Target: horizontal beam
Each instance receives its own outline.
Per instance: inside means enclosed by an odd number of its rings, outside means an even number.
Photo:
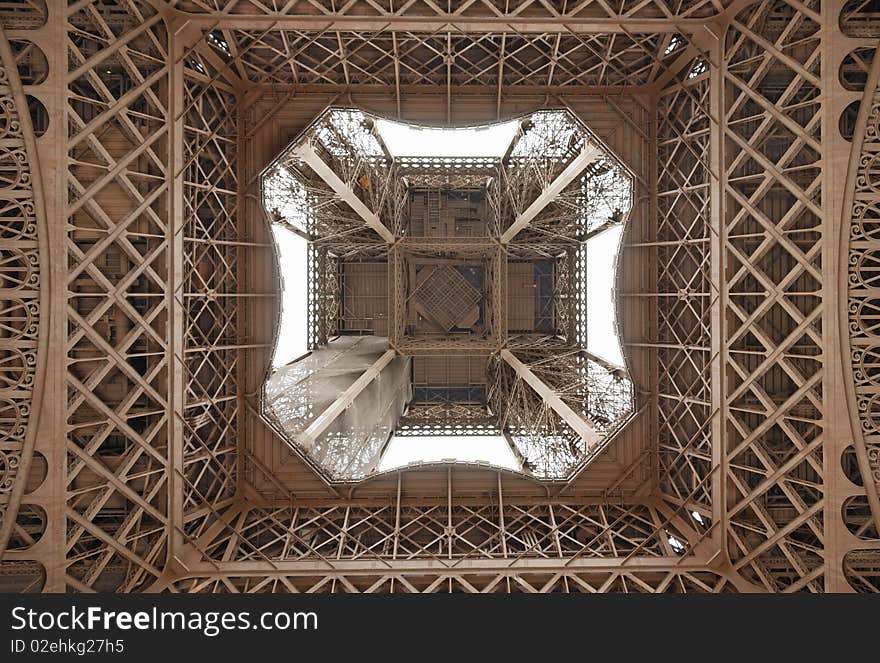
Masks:
[[[355,194],[351,187],[341,180],[337,174],[325,163],[310,144],[304,143],[293,150],[294,154],[310,167],[328,186],[362,218],[368,226],[380,235],[387,243],[392,244],[395,239],[393,233],[379,220],[378,216],[367,207]]]
[[[317,440],[327,429],[354,401],[361,392],[374,380],[378,377],[381,372],[392,360],[396,355],[395,350],[388,350],[377,360],[329,406],[301,433],[296,436],[297,441],[301,448],[307,451],[311,449]]]
[[[499,341],[491,339],[471,341],[450,339],[444,340],[440,339],[436,340],[428,339],[423,340],[407,338],[395,344],[396,350],[403,355],[447,355],[452,354],[461,356],[470,355],[488,355],[499,348]]]
[[[188,566],[187,575],[221,576],[226,575],[270,575],[277,573],[296,575],[370,575],[376,573],[401,573],[419,575],[432,575],[440,573],[507,573],[527,571],[537,573],[571,572],[607,570],[623,572],[635,570],[678,571],[706,571],[707,561],[694,556],[670,557],[638,556],[625,559],[614,557],[601,558],[582,556],[572,556],[552,558],[528,557],[512,555],[508,558],[498,557],[493,559],[477,558],[454,558],[449,560],[424,558],[408,560],[376,559],[311,559],[295,560],[199,562]]]
[[[548,33],[581,34],[597,34],[620,33],[628,34],[675,33],[691,34],[705,28],[706,19],[637,18],[620,16],[604,18],[567,16],[563,14],[555,17],[539,18],[511,14],[504,16],[466,16],[444,13],[426,16],[390,14],[383,16],[365,16],[333,14],[322,15],[205,13],[193,15],[178,11],[179,21],[202,29],[277,30],[314,31],[347,31],[376,33],[391,32],[440,33],[446,31],[457,33],[540,34]]]
[[[602,436],[592,426],[573,410],[547,385],[541,380],[522,362],[508,350],[502,350],[500,354],[503,360],[507,362],[516,372],[543,400],[551,408],[585,441],[588,449],[602,441]]]
[[[530,97],[537,101],[543,101],[546,94],[564,95],[568,98],[593,98],[597,95],[630,95],[634,97],[650,95],[652,90],[643,86],[623,85],[590,85],[586,89],[584,83],[572,80],[571,83],[556,85],[537,85],[515,84],[503,85],[503,98],[508,99],[516,97]],[[387,94],[389,89],[388,84],[368,83],[353,83],[347,84],[343,82],[305,83],[258,82],[253,85],[262,91],[298,94],[331,94],[340,93]],[[403,84],[399,86],[400,92],[404,94],[445,96],[449,94],[473,97],[497,97],[497,90],[487,90],[486,85],[475,81],[468,84],[447,86],[444,82]]]
[[[598,146],[587,143],[582,150],[568,165],[515,220],[511,226],[502,234],[501,239],[502,244],[507,244],[522,230],[527,227],[536,216],[566,188],[589,165],[600,158],[604,154]]]

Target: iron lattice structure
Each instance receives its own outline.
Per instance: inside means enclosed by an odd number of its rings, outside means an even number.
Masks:
[[[543,110],[519,119],[501,157],[394,157],[383,138],[380,119],[357,109],[331,108],[323,113],[263,172],[262,205],[273,223],[306,237],[320,257],[308,272],[309,309],[317,312],[322,333],[307,340],[314,354],[271,373],[266,382],[263,412],[285,437],[336,481],[362,480],[376,471],[399,416],[398,395],[417,411],[443,415],[430,426],[404,426],[409,437],[440,428],[462,432],[494,420],[492,428],[503,432],[523,471],[543,480],[564,479],[598,452],[633,412],[632,384],[626,370],[583,352],[588,304],[584,274],[573,278],[571,265],[586,260],[585,242],[598,231],[623,223],[632,204],[632,177],[595,135],[568,111]],[[525,268],[520,284],[537,293],[533,260],[544,261],[542,305],[508,343],[511,301],[506,298],[511,260]],[[443,388],[455,370],[429,360],[449,353],[479,357],[468,369],[470,384],[432,390],[440,369]],[[401,374],[429,365],[421,389],[402,398]],[[378,273],[388,301],[376,305],[374,288],[361,288],[355,281]],[[388,344],[368,342],[374,353],[364,353],[365,340],[350,344],[351,333],[387,338]],[[477,421],[456,416],[475,401],[485,407]],[[341,279],[322,278],[321,261],[335,265]],[[384,348],[401,357],[415,356],[413,370],[401,361],[390,362]],[[387,244],[377,248],[377,236]]]
[[[24,0],[0,6],[0,246],[3,252],[0,291],[0,496],[3,587],[23,591],[403,592],[612,591],[875,591],[880,587],[875,296],[877,120],[880,106],[879,25],[869,3],[769,0],[565,4],[522,0],[503,10],[488,2],[412,2],[394,10],[385,2],[320,3],[94,0],[72,4]],[[259,414],[259,394],[274,343],[277,286],[269,258],[275,250],[259,203],[259,174],[285,144],[341,97],[349,106],[438,125],[473,124],[558,106],[584,118],[635,174],[634,205],[616,278],[622,333],[641,407],[627,428],[579,473],[555,485],[488,467],[423,466],[373,478],[343,492],[283,442]],[[308,258],[327,282],[338,278],[338,265],[315,249]],[[340,205],[341,230],[366,232],[356,219]],[[336,302],[309,311],[317,339],[326,313]],[[575,282],[583,268],[574,262],[566,278]],[[413,427],[435,415],[413,413]]]

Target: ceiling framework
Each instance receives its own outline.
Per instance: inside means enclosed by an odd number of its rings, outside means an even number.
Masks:
[[[413,2],[393,11],[385,2],[324,3],[88,1],[70,5],[29,0],[0,7],[0,145],[1,349],[0,545],[3,588],[21,591],[189,591],[222,592],[877,591],[880,587],[875,300],[877,118],[880,106],[880,27],[869,3],[807,1],[593,3],[515,1],[504,13],[488,2]],[[635,174],[634,203],[616,280],[621,335],[639,404],[637,413],[586,466],[562,482],[476,465],[429,463],[341,487],[288,445],[261,415],[259,396],[274,345],[278,295],[269,225],[260,206],[259,172],[327,107],[343,105],[433,125],[471,124],[564,107],[587,122]],[[308,258],[315,279],[308,319],[314,344],[326,344],[344,302],[339,257],[313,241]],[[489,361],[510,395],[525,389],[510,373],[541,373],[549,393],[509,416],[563,417],[569,391],[530,350],[511,347],[514,364],[498,355]],[[404,423],[420,430],[442,429],[451,416],[494,425],[473,409],[443,405],[411,410]],[[324,195],[351,233],[373,232],[343,199]],[[562,280],[577,292],[585,265],[570,259]],[[388,252],[376,241],[366,256]]]

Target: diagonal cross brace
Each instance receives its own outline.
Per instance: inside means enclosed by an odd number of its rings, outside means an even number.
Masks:
[[[395,350],[388,350],[380,357],[344,391],[320,414],[311,423],[304,431],[295,437],[302,450],[310,451],[318,439],[341,414],[354,402],[357,397],[372,381],[376,379],[385,367],[397,356]]]
[[[526,382],[541,398],[552,409],[584,440],[588,449],[601,442],[603,436],[570,407],[546,384],[532,372],[530,368],[508,350],[502,350],[500,354],[502,359],[512,367],[520,378]]]
[[[582,150],[568,165],[514,221],[512,225],[501,235],[501,244],[507,244],[522,230],[527,227],[536,216],[566,188],[589,165],[603,156],[602,150],[594,144],[587,143]]]
[[[377,215],[368,208],[353,191],[320,157],[309,143],[304,143],[294,149],[293,153],[309,166],[325,183],[365,221],[366,225],[375,231],[389,244],[393,244],[395,240],[393,233],[381,222]]]

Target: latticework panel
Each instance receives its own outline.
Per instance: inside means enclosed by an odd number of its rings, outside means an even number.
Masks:
[[[660,488],[670,500],[696,511],[705,519],[712,517],[712,463],[710,345],[710,307],[712,295],[709,243],[710,239],[709,90],[708,76],[688,77],[698,60],[685,67],[683,75],[665,90],[659,100],[657,138],[658,143],[657,234],[658,293],[661,300],[658,306],[658,393]]]
[[[500,435],[496,417],[490,415],[484,404],[470,404],[450,402],[440,402],[436,403],[423,403],[411,404],[405,416],[401,418],[395,432],[396,436],[459,435]]]
[[[177,2],[176,9],[194,12],[189,27],[167,26],[156,2],[3,3],[0,21],[15,32],[0,40],[0,505],[3,506],[3,586],[21,591],[469,592],[879,590],[875,359],[879,34],[870,3],[763,0],[720,19],[731,24],[720,42],[704,31],[705,19],[727,3],[559,5],[526,0],[496,14],[487,3],[293,3],[279,11],[273,2]],[[656,258],[656,291],[623,293],[629,301],[649,296],[658,311],[654,338],[627,339],[656,350],[656,379],[644,379],[654,437],[637,460],[649,478],[635,488],[616,489],[626,467],[591,493],[577,481],[589,479],[585,450],[565,420],[500,358],[492,359],[491,411],[444,404],[411,411],[404,423],[412,432],[446,432],[451,417],[475,432],[499,432],[497,414],[521,437],[550,436],[554,458],[534,449],[536,465],[585,470],[543,483],[515,471],[433,465],[383,474],[342,491],[289,452],[283,459],[296,490],[246,492],[246,480],[237,475],[244,430],[255,433],[248,348],[262,346],[249,322],[274,294],[250,287],[255,251],[267,248],[243,200],[251,196],[253,171],[245,179],[240,156],[265,119],[239,131],[241,106],[261,95],[261,81],[280,84],[300,105],[316,90],[380,91],[383,107],[436,125],[471,117],[518,117],[526,109],[555,107],[561,89],[584,94],[583,85],[636,86],[653,81],[656,100],[656,192],[650,166],[640,172],[636,203],[650,216],[656,193],[656,237],[639,236],[639,254]],[[561,259],[576,230],[573,187],[509,248],[514,260],[529,253],[553,260],[562,280],[555,311],[564,339],[547,336],[520,356],[564,406],[576,411],[584,400],[558,351],[580,336],[587,311],[570,293],[579,290],[586,265],[570,256]],[[334,241],[317,232],[310,267],[309,328],[312,347],[339,331],[339,260],[380,250],[362,221],[323,184],[310,179],[316,204],[338,210],[341,228],[355,239]],[[400,183],[373,162],[342,164],[327,146],[321,155],[400,238]],[[854,193],[841,207],[836,179],[841,140],[853,140],[849,183]],[[38,189],[30,178],[45,154],[58,171],[45,180],[46,236],[41,235]],[[519,212],[563,162],[522,185],[528,196],[499,202],[493,211]],[[402,299],[406,274],[398,250],[389,251],[389,292]],[[40,410],[41,343],[45,342],[56,369],[45,374],[51,399]],[[392,25],[378,33],[357,24],[385,14]],[[839,53],[840,29],[853,40],[850,54]],[[461,90],[489,86],[488,100]],[[837,119],[841,95],[853,104]],[[652,145],[654,128],[635,128]],[[40,243],[60,252],[49,262]]]
[[[340,295],[341,289],[339,281],[339,260],[325,249],[309,247],[310,255],[314,252],[316,256],[313,266],[317,268],[315,272],[309,271],[310,275],[316,274],[317,285],[314,289],[317,302],[314,304],[319,312],[317,343],[323,345],[338,332],[341,310]]]
[[[269,3],[253,0],[183,0],[175,3],[179,9],[196,14],[225,12],[237,16],[267,16],[275,18],[290,16],[298,19],[337,17],[374,19],[378,16],[386,20],[393,17],[414,18],[445,18],[462,15],[464,9],[469,9],[467,16],[476,20],[495,19],[499,22],[510,21],[520,15],[525,20],[550,20],[569,21],[576,25],[583,20],[632,16],[639,18],[699,18],[714,15],[730,3],[724,0],[694,0],[678,2],[673,5],[659,1],[642,2],[631,0],[603,4],[596,7],[580,4],[566,8],[564,2],[543,2],[539,0],[518,0],[500,8],[497,3],[489,0],[451,0],[441,4],[425,0],[416,0],[396,9],[388,0],[365,2],[351,2],[341,7],[328,0],[321,0],[300,6],[283,3]]]
[[[167,546],[167,472],[171,407],[168,397],[169,336],[167,328],[170,230],[165,209],[168,201],[168,38],[161,18],[148,2],[130,2],[108,17],[97,3],[83,3],[66,17],[67,53],[70,71],[64,111],[67,127],[67,259],[68,318],[66,505],[66,565],[69,582],[76,588],[131,591],[145,588],[159,576]],[[120,47],[121,34],[125,34],[125,48]]]
[[[310,561],[326,560],[330,571],[395,560],[421,564],[425,569],[455,560],[459,566],[491,564],[504,559],[513,566],[526,560],[550,562],[564,556],[574,561],[596,559],[652,558],[662,564],[684,562],[689,543],[679,520],[654,504],[581,504],[559,501],[518,503],[505,501],[499,492],[487,501],[426,504],[402,502],[377,505],[334,505],[293,508],[232,508],[222,515],[227,525],[222,531],[215,530],[216,538],[201,541],[210,559],[229,564],[229,570],[252,563],[258,568],[285,567],[294,572],[306,567]]]
[[[45,522],[29,523],[28,512],[42,508],[21,503],[27,490],[28,474],[32,459],[40,401],[33,396],[42,389],[42,374],[44,362],[45,340],[40,343],[44,303],[40,297],[45,278],[42,274],[45,253],[44,223],[43,212],[39,178],[32,126],[13,50],[0,29],[0,437],[0,554],[6,550],[27,550],[45,531]]]
[[[595,570],[590,572],[567,571],[559,573],[536,570],[528,573],[512,572],[480,573],[463,571],[442,573],[428,576],[418,573],[412,575],[402,572],[365,574],[296,576],[282,574],[259,576],[190,577],[179,581],[174,585],[174,591],[208,593],[369,593],[373,594],[498,593],[650,593],[729,593],[737,589],[725,578],[711,571],[628,571],[624,572]]]
[[[724,258],[726,262],[726,316],[727,434],[729,550],[735,568],[752,581],[770,590],[821,588],[823,565],[823,397],[821,299],[822,218],[821,103],[822,44],[819,18],[784,2],[767,0],[736,15],[725,42],[725,77],[729,93],[725,101],[725,135],[729,149],[726,166]],[[808,4],[809,9],[820,9],[817,2]]]
[[[236,94],[221,81],[223,70],[217,70],[209,58],[192,51],[184,66],[183,131],[183,209],[182,278],[176,288],[175,296],[182,305],[183,325],[183,390],[183,424],[180,469],[184,483],[181,509],[184,516],[191,512],[203,513],[207,507],[221,502],[235,492],[237,432],[238,313],[245,308],[247,296],[239,288],[241,250],[238,244],[238,192]],[[187,532],[195,532],[205,524],[198,518],[187,523]]]
[[[397,30],[391,24],[379,25],[372,19],[369,31],[352,31],[341,25],[335,30],[309,28],[301,22],[301,29],[245,30],[222,26],[213,32],[212,45],[220,58],[234,61],[243,78],[255,84],[386,86],[399,90],[418,85],[437,87],[491,86],[509,88],[537,86],[559,89],[583,86],[649,84],[658,76],[657,53],[663,54],[667,63],[675,59],[669,46],[682,36],[669,32],[647,32],[634,25],[632,32],[576,33],[577,24],[564,25],[569,29],[538,34],[509,29],[474,34],[465,29],[425,31],[424,24]],[[398,22],[402,14],[394,12]]]

